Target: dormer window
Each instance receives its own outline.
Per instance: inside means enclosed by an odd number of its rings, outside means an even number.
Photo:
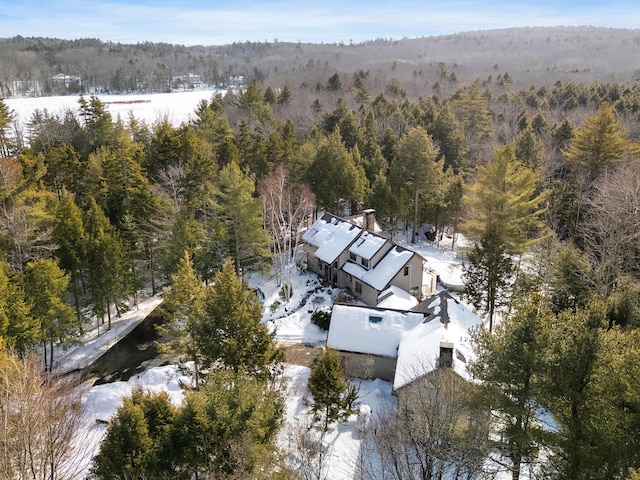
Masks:
[[[382,316],[373,315],[369,315],[369,322],[374,324],[378,324],[382,322]]]
[[[349,259],[354,262],[357,262],[357,257],[355,253],[351,252],[349,252]]]
[[[362,258],[362,266],[367,269],[369,268],[369,260],[364,258]]]

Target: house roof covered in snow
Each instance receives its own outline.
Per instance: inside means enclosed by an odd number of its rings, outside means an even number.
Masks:
[[[343,351],[376,355],[381,356],[395,358],[397,354],[398,346],[406,334],[422,322],[424,318],[422,314],[414,312],[407,312],[364,307],[352,305],[343,305],[337,304],[333,306],[331,321],[327,341],[327,345],[332,348]]]
[[[341,268],[347,273],[378,290],[382,291],[394,277],[409,261],[416,253],[399,246],[396,246],[388,252],[374,268],[367,270],[361,266],[351,262],[348,262]]]
[[[349,252],[359,256],[368,260],[370,259],[380,251],[388,241],[386,238],[368,231],[366,231],[349,247]]]
[[[379,308],[395,309],[400,310],[410,310],[419,304],[418,299],[401,288],[392,285],[388,288],[379,294],[376,307]]]
[[[469,329],[482,323],[478,317],[450,295],[447,291],[442,291],[426,300],[413,310],[418,310],[426,315],[425,320],[403,336],[398,348],[398,355],[394,380],[394,390],[401,388],[424,376],[435,369],[440,353],[440,348],[443,344],[453,348],[453,370],[464,378],[469,378],[466,368],[469,361],[474,358],[472,349],[469,343]]]
[[[320,260],[329,264],[334,262],[339,256],[358,236],[363,230],[358,226],[327,213],[325,213],[303,234],[302,239],[305,242],[318,248],[314,255]]]

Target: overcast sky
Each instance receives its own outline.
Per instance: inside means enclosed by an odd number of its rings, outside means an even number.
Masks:
[[[0,37],[35,36],[69,39],[92,38],[122,43],[163,42],[186,45],[222,45],[235,42],[258,41],[346,42],[359,42],[375,38],[398,39],[498,28],[532,26],[584,25],[626,28],[640,28],[640,0],[506,0],[502,1],[482,0],[391,0],[319,0],[307,1],[285,0],[191,0],[181,1],[159,0],[0,0]]]

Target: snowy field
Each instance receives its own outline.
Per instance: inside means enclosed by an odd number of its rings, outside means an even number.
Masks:
[[[175,365],[150,368],[126,382],[117,382],[95,386],[90,383],[83,386],[86,411],[86,424],[77,434],[74,478],[81,478],[86,474],[106,432],[106,423],[135,388],[140,388],[156,392],[167,391],[175,403],[179,404],[183,397],[181,385],[188,382]],[[276,336],[284,344],[299,343],[317,345],[325,343],[327,334],[310,322],[311,313],[320,306],[331,305],[337,290],[321,287],[314,274],[298,272],[292,278],[293,295],[289,303],[272,309],[272,304],[280,299],[275,279],[258,275],[248,278],[251,286],[260,290],[264,298],[263,322],[276,330]],[[214,91],[195,91],[166,94],[99,96],[115,119],[120,116],[125,120],[130,114],[150,125],[165,117],[176,125],[189,120],[200,100],[210,100]],[[93,361],[134,328],[162,301],[156,296],[142,301],[119,319],[114,319],[112,331],[107,332],[94,330],[86,332],[83,345],[56,354],[58,371],[65,372],[81,369]],[[337,480],[350,480],[354,478],[361,440],[357,429],[357,417],[338,426],[325,441],[330,447],[327,452],[326,466],[331,478]],[[426,258],[430,267],[436,271],[444,283],[451,286],[461,285],[462,265],[450,248],[452,239],[445,238],[440,247],[422,238],[416,245],[408,243],[406,232],[396,232],[392,239],[398,244],[416,251]],[[291,434],[309,409],[303,400],[308,394],[306,387],[309,369],[298,365],[288,365],[285,371],[286,381],[286,420],[278,441],[285,450],[291,446]],[[27,122],[36,108],[56,115],[70,109],[77,111],[79,96],[7,99],[5,101],[20,122]],[[360,404],[368,407],[374,414],[395,407],[395,397],[391,394],[392,384],[380,380],[366,381],[356,380],[360,386]]]
[[[165,118],[177,126],[193,117],[195,109],[202,100],[210,100],[217,91],[211,90],[193,90],[195,91],[149,94],[115,95],[96,95],[106,106],[107,110],[115,121],[119,116],[125,123],[131,112],[139,120],[150,126]],[[14,113],[15,119],[21,125],[25,125],[36,110],[45,111],[53,115],[62,115],[68,110],[78,113],[80,95],[71,95],[69,96],[9,98],[3,101]],[[85,95],[85,99],[89,99],[90,95]]]

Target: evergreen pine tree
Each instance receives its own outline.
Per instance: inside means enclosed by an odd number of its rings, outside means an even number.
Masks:
[[[316,197],[319,207],[338,214],[340,210],[340,202],[345,201],[351,204],[364,201],[369,186],[363,166],[356,163],[353,152],[348,151],[343,142],[339,131],[335,131],[326,139],[322,141],[306,173],[305,182],[308,183]]]
[[[509,145],[495,149],[495,158],[485,167],[479,166],[477,182],[469,188],[465,201],[469,211],[469,216],[462,226],[467,236],[475,242],[474,250],[470,255],[473,259],[472,264],[467,271],[466,295],[476,306],[489,314],[489,324],[492,329],[494,313],[501,303],[508,277],[513,273],[513,265],[509,256],[522,254],[537,241],[536,234],[543,225],[541,216],[544,211],[543,203],[547,196],[547,191],[539,191],[539,176],[537,172],[527,167],[516,159],[514,149]]]
[[[550,347],[547,351],[548,363],[545,379],[545,391],[542,397],[544,403],[553,414],[558,427],[554,436],[554,440],[557,446],[552,464],[557,468],[558,478],[589,478],[592,473],[601,471],[608,462],[606,449],[601,451],[603,436],[598,427],[603,413],[599,408],[597,400],[598,394],[597,371],[602,352],[602,344],[606,325],[606,308],[602,301],[594,299],[587,306],[577,309],[575,313],[565,309],[551,325],[550,336]],[[598,478],[613,478],[613,475]]]
[[[61,267],[70,274],[71,289],[73,293],[76,316],[79,322],[81,321],[80,289],[82,281],[82,271],[83,261],[86,257],[86,234],[84,228],[82,213],[71,195],[63,192],[56,213],[56,224],[53,231],[53,237],[58,246],[57,255]]]
[[[358,404],[357,400],[359,389],[356,385],[345,380],[340,361],[339,352],[327,348],[318,358],[312,367],[308,382],[308,388],[313,398],[312,410],[314,414],[314,420],[319,426],[320,430],[324,433],[329,431],[333,423],[343,420],[357,411]]]
[[[172,460],[174,472],[183,472],[185,478],[249,478],[262,479],[273,478],[278,468],[278,462],[274,462],[275,439],[281,425],[284,406],[282,399],[277,391],[268,389],[262,381],[228,371],[211,373],[202,388],[187,395],[184,405],[176,415],[172,429]]]
[[[465,284],[464,297],[470,301],[477,310],[488,314],[489,324],[489,330],[493,330],[493,322],[496,310],[507,303],[508,297],[506,290],[513,272],[513,264],[507,253],[506,245],[502,241],[500,234],[495,228],[485,233],[480,242],[475,244],[468,257],[469,263],[465,268],[463,276]]]
[[[39,322],[32,316],[31,304],[27,301],[24,290],[16,274],[11,271],[9,264],[0,261],[0,344],[3,340],[5,345],[14,348],[18,353],[23,354],[40,343],[42,337]],[[0,345],[1,350],[4,345]]]
[[[270,256],[269,245],[269,239],[263,227],[263,212],[262,203],[259,198],[255,197],[255,184],[252,177],[242,172],[239,166],[235,161],[225,166],[220,173],[218,202],[220,207],[220,217],[224,226],[228,254],[233,258],[236,274],[242,277],[245,270],[257,267],[264,268]]]
[[[97,203],[93,199],[84,221],[87,235],[86,258],[86,267],[89,274],[89,288],[92,294],[93,310],[96,315],[104,319],[105,313],[108,318],[108,329],[111,330],[111,306],[114,305],[119,315],[124,307],[124,302],[136,289],[135,278],[131,269],[127,252],[121,237]]]
[[[567,149],[563,152],[571,169],[571,178],[573,189],[573,197],[575,204],[570,210],[575,213],[575,218],[571,219],[568,229],[572,235],[576,235],[584,219],[588,204],[595,192],[595,181],[604,174],[611,171],[620,164],[625,154],[630,153],[640,158],[640,147],[629,139],[612,106],[608,104],[601,104],[595,117],[587,117],[580,128],[575,133]]]
[[[488,401],[487,408],[494,412],[494,418],[498,423],[505,445],[505,453],[511,462],[510,468],[513,480],[520,478],[522,464],[534,460],[539,450],[543,433],[543,428],[536,417],[540,407],[540,397],[543,389],[548,333],[547,327],[552,315],[541,296],[533,295],[518,307],[513,315],[506,318],[498,325],[493,333],[483,328],[474,331],[472,337],[476,358],[470,366],[470,370],[481,382],[488,395],[480,397]]]
[[[430,135],[422,128],[414,127],[407,132],[399,141],[396,152],[397,157],[391,165],[390,177],[398,180],[399,185],[398,194],[405,196],[405,205],[409,206],[408,210],[403,213],[406,220],[412,219],[412,233],[411,242],[415,244],[419,221],[420,201],[420,196],[431,195],[431,191],[442,182],[442,163],[436,163],[438,149],[434,146]]]
[[[204,310],[207,292],[207,288],[194,272],[188,252],[186,250],[183,257],[180,261],[177,273],[171,277],[171,288],[164,290],[164,304],[169,316],[168,322],[157,327],[162,339],[159,346],[161,352],[177,355],[181,361],[194,361],[194,373],[196,386],[200,384],[201,361],[196,336],[204,317]]]
[[[126,399],[109,424],[106,437],[101,445],[99,454],[94,458],[93,474],[99,479],[128,478],[172,478],[170,468],[171,454],[168,450],[175,411],[166,393],[148,394],[138,390],[133,392],[132,396]]]
[[[50,372],[53,368],[54,352],[54,344],[58,344],[63,347],[67,347],[71,344],[78,343],[78,336],[81,325],[74,313],[73,309],[66,299],[66,294],[69,278],[59,267],[56,260],[50,259],[42,259],[28,264],[26,269],[25,278],[27,297],[31,305],[32,316],[41,327],[41,340],[44,346],[45,358],[49,349],[48,368]]]
[[[197,326],[196,342],[205,368],[218,366],[238,372],[244,371],[250,375],[265,378],[271,375],[271,366],[283,360],[283,352],[274,342],[275,331],[270,333],[262,321],[262,307],[255,292],[250,289],[245,281],[241,281],[237,275],[232,261],[228,259],[224,262],[221,270],[216,273],[213,286],[207,297],[204,320]]]

